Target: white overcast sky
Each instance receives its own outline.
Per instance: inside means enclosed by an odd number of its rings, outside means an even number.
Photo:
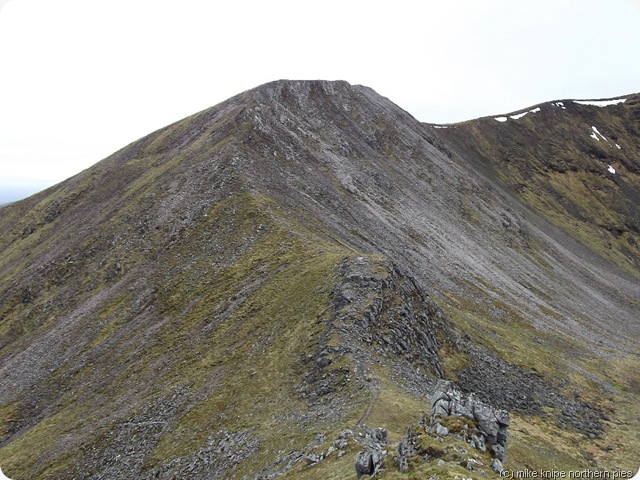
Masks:
[[[278,79],[342,79],[374,88],[422,121],[444,123],[514,111],[542,101],[571,98],[604,98],[640,92],[640,0],[411,0],[378,1],[324,0],[320,2],[265,0],[202,1],[194,0],[0,0],[0,195],[25,186],[31,190],[62,181],[148,133],[262,83]]]

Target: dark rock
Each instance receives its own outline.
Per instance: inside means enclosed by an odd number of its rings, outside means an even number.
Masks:
[[[547,406],[556,409],[560,412],[557,419],[558,425],[564,428],[577,431],[585,435],[599,437],[603,430],[602,422],[604,415],[599,409],[576,397],[567,396],[559,392],[557,387],[548,381],[539,373],[534,370],[527,370],[505,361],[491,351],[461,346],[473,360],[473,365],[460,370],[457,374],[460,380],[460,384],[464,391],[471,392],[484,402],[504,410],[511,410],[530,415],[541,415],[544,411],[542,407]],[[496,419],[500,424],[509,426],[509,419],[507,415]],[[505,371],[504,375],[495,375],[497,371]],[[504,380],[505,375],[509,381]]]
[[[361,452],[357,454],[355,465],[355,469],[359,479],[363,475],[369,475],[373,473],[373,465],[371,452]]]
[[[382,461],[387,452],[385,448],[388,440],[388,434],[386,429],[382,428],[375,428],[364,426],[363,432],[358,434],[365,439],[361,442],[367,449],[357,455],[355,467],[359,479],[362,474],[371,475],[375,475],[383,468]],[[343,431],[348,436],[347,431]]]
[[[321,357],[316,360],[317,365],[321,368],[324,368],[331,364],[332,362],[332,360],[330,358],[326,357]]]
[[[370,438],[376,443],[380,445],[385,445],[388,441],[388,433],[386,429],[378,427],[379,428],[372,428],[365,426],[364,429],[365,438]]]
[[[449,323],[444,314],[414,279],[403,272],[394,264],[383,265],[386,272],[374,269],[369,259],[361,257],[360,261],[343,260],[340,267],[343,277],[343,282],[335,287],[332,293],[332,305],[336,313],[336,322],[343,323],[352,336],[374,346],[378,352],[384,355],[393,354],[411,361],[411,365],[418,365],[439,378],[445,377],[438,351],[445,343],[453,343],[454,334]],[[352,348],[359,348],[354,343]],[[347,297],[351,300],[345,303]],[[353,314],[357,312],[357,319]]]

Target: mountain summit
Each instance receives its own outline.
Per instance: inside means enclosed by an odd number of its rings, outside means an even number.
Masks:
[[[381,469],[378,478],[446,478],[450,475],[498,477],[501,469],[637,469],[639,418],[640,220],[640,96],[632,95],[604,106],[564,101],[540,105],[519,113],[445,126],[424,124],[371,89],[342,82],[284,80],[262,85],[142,138],[76,176],[27,199],[0,208],[0,466],[12,479],[123,478],[349,478]]]

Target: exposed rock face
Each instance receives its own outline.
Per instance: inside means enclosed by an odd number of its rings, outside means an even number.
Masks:
[[[442,378],[444,374],[439,349],[456,341],[450,323],[442,311],[430,298],[416,280],[400,270],[398,266],[383,258],[367,256],[345,257],[338,265],[337,280],[331,291],[331,317],[326,323],[326,329],[318,339],[318,345],[314,353],[306,355],[302,360],[308,369],[299,388],[301,395],[311,404],[319,404],[341,389],[355,375],[354,381],[361,386],[370,387],[368,375],[369,364],[392,358],[392,364],[398,371],[402,371],[404,385],[419,395],[428,396],[437,378]],[[347,354],[357,362],[356,373],[343,367],[335,368]]]
[[[395,264],[383,263],[375,263],[364,257],[357,257],[353,260],[345,259],[340,266],[343,281],[334,288],[332,304],[336,312],[336,325],[340,325],[343,330],[347,328],[353,340],[345,344],[363,342],[381,354],[398,357],[419,364],[438,378],[444,378],[444,373],[438,350],[446,343],[451,343],[453,338],[449,323],[441,309],[437,306],[417,283],[415,279],[402,272]]]
[[[382,461],[382,456],[379,451],[373,450],[375,451],[368,451],[359,453],[356,458],[355,469],[359,479],[363,475],[375,476],[381,469]]]
[[[503,470],[504,471],[502,463],[498,458],[494,458],[490,464],[490,468],[495,472],[502,475]]]
[[[473,394],[465,395],[451,381],[439,380],[432,395],[430,413],[408,429],[406,435],[399,440],[395,456],[395,464],[398,470],[406,473],[411,470],[411,464],[432,463],[442,466],[454,463],[468,470],[478,469],[485,476],[487,466],[498,473],[502,470],[502,462],[506,460],[507,430],[510,422],[508,413],[504,410],[492,407],[478,400]],[[469,451],[469,447],[483,453],[479,455]]]
[[[476,432],[472,431],[471,441],[473,446],[482,450],[485,444],[488,444],[495,457],[502,461],[505,461],[507,441],[507,429],[510,423],[508,412],[489,406],[476,399],[473,394],[465,395],[450,381],[441,380],[438,383],[432,396],[430,413],[432,426],[437,434],[448,434],[437,430],[443,428],[439,423],[443,418],[451,416],[462,416],[477,422],[478,428]]]

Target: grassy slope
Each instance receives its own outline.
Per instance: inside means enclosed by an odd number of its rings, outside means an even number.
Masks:
[[[266,217],[265,199],[242,195],[215,204],[197,226],[184,232],[179,251],[199,252],[193,259],[167,253],[150,272],[144,283],[155,285],[154,299],[146,311],[137,311],[130,293],[118,292],[104,299],[78,323],[74,332],[86,346],[77,358],[57,370],[51,383],[62,382],[55,408],[33,425],[25,429],[0,450],[3,468],[17,479],[65,470],[85,452],[73,449],[62,451],[55,445],[66,436],[79,437],[75,441],[108,444],[113,424],[126,422],[126,418],[111,418],[125,411],[134,416],[145,406],[178,386],[187,388],[194,402],[179,409],[144,462],[150,466],[162,459],[178,457],[205,445],[209,434],[224,428],[233,431],[249,428],[261,441],[261,452],[243,467],[247,472],[277,451],[301,447],[313,437],[314,430],[300,430],[298,422],[310,409],[294,389],[303,372],[302,358],[316,349],[316,337],[324,328],[331,284],[338,261],[351,252],[293,230],[290,226]],[[2,406],[2,430],[8,432],[23,408],[19,403]],[[231,216],[235,226],[224,234],[216,223]],[[323,431],[336,425],[313,417],[314,428]],[[120,260],[136,275],[135,260],[123,256]],[[212,235],[223,251],[206,252]],[[67,370],[74,371],[72,379],[64,379]],[[138,385],[130,384],[133,377]]]
[[[549,469],[568,470],[594,467],[612,470],[622,468],[635,471],[640,450],[640,443],[631,432],[640,428],[640,405],[638,401],[640,378],[640,356],[636,354],[619,355],[612,351],[607,368],[580,343],[558,331],[544,331],[536,329],[523,322],[514,313],[502,315],[503,321],[496,321],[494,304],[472,304],[459,297],[436,299],[460,332],[470,332],[476,342],[489,348],[511,363],[543,376],[557,386],[562,394],[585,401],[601,410],[608,419],[603,421],[604,431],[600,437],[593,438],[560,425],[559,410],[546,408],[541,416],[511,412],[512,421],[506,467],[513,470],[532,469]],[[467,365],[468,359],[457,356],[445,362],[448,377],[456,379],[456,371]]]

